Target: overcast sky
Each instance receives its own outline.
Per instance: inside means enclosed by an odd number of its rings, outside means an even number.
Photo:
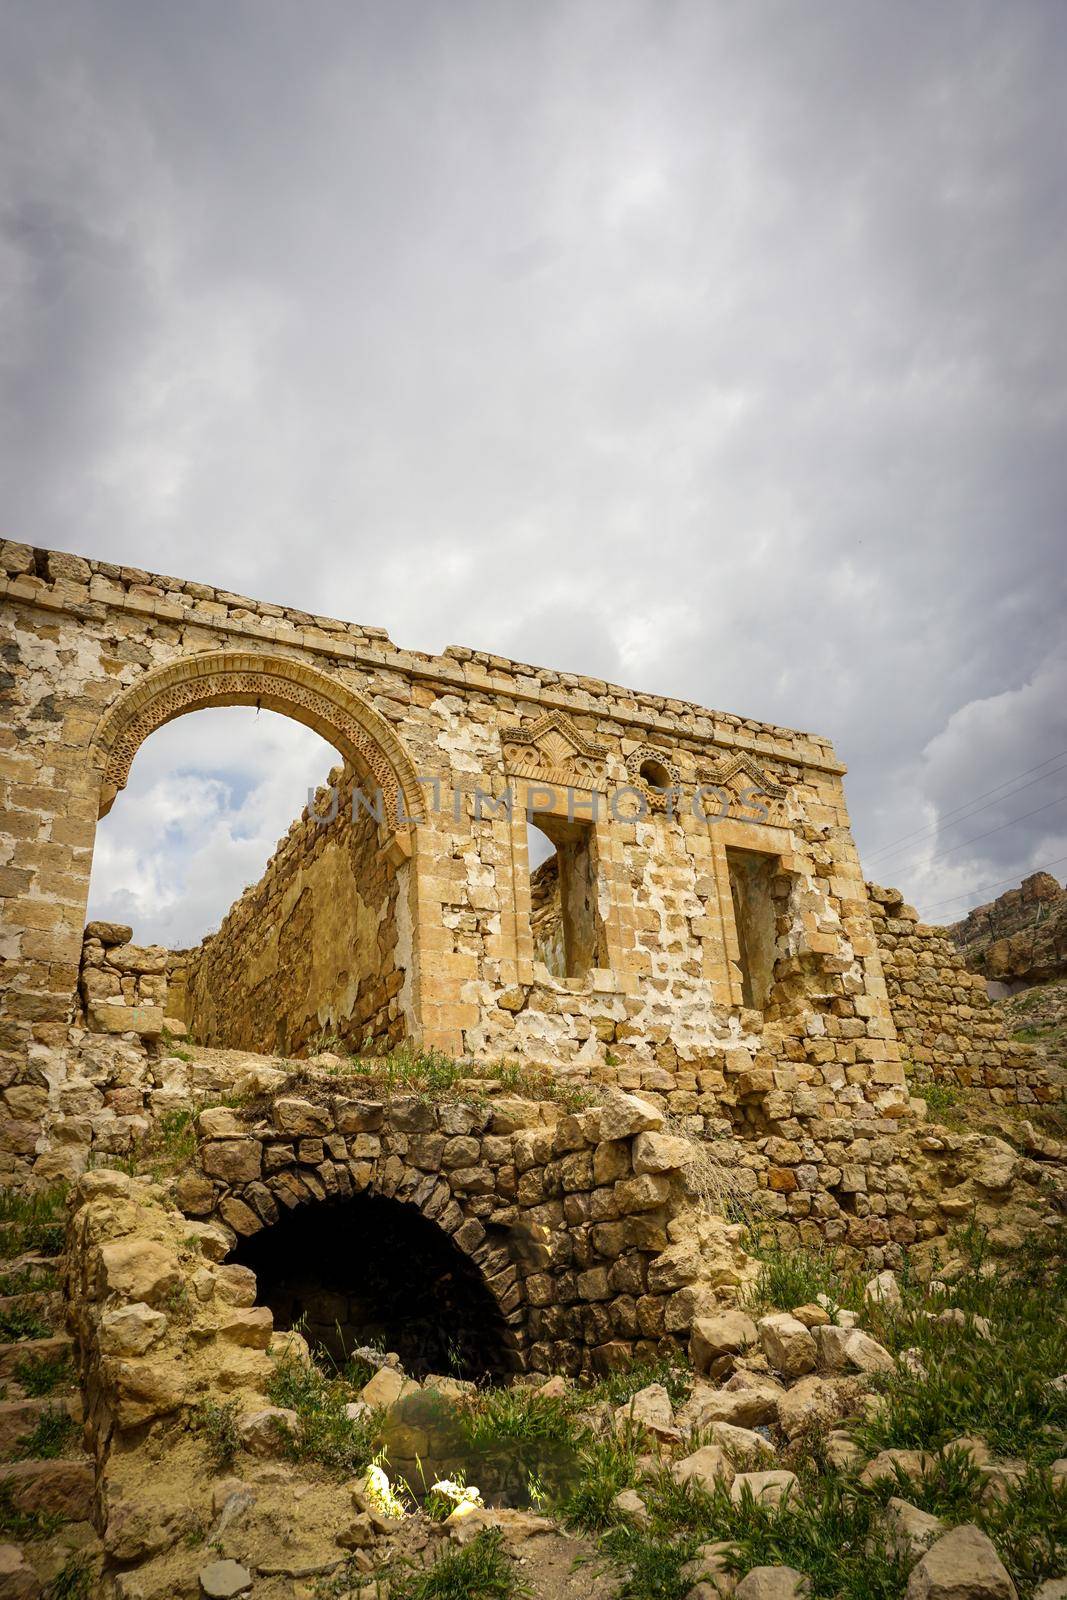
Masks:
[[[1067,653],[1063,628],[1067,491],[1067,9],[1060,0],[701,0],[382,3],[5,3],[0,61],[0,465],[8,536],[217,583],[257,596],[387,627],[396,643],[426,650],[462,642],[830,735],[849,766],[848,795],[869,875],[899,884],[932,920],[949,919],[1042,863],[1067,873]],[[331,757],[305,730],[236,712],[187,719],[150,740],[100,837],[93,906],[129,909],[141,937],[195,938],[260,866]]]

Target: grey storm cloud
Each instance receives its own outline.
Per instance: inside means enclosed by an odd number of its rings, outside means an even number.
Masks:
[[[385,4],[8,4],[0,69],[0,453],[7,535],[175,573],[387,627],[398,642],[432,650],[452,641],[561,665],[831,736],[850,767],[849,800],[870,871],[950,918],[975,887],[1067,855],[1067,806],[1028,813],[1067,789],[1054,775],[953,826],[963,805],[1066,748],[1063,636],[1067,402],[1067,14],[1057,0],[878,0]]]

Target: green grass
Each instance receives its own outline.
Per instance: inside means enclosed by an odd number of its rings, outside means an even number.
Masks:
[[[36,1293],[52,1291],[57,1285],[56,1275],[53,1270],[46,1266],[37,1266],[30,1264],[9,1272],[0,1273],[0,1298],[27,1293]]]
[[[12,1376],[29,1398],[43,1397],[53,1393],[58,1389],[70,1385],[74,1380],[74,1374],[69,1354],[64,1353],[56,1356],[44,1355],[30,1355],[19,1361],[13,1368]]]
[[[93,1565],[87,1557],[79,1553],[71,1553],[62,1568],[42,1591],[41,1600],[91,1600],[94,1578]]]
[[[517,1387],[482,1391],[466,1400],[457,1410],[457,1419],[462,1436],[471,1448],[483,1451],[511,1441],[531,1442],[536,1441],[578,1445],[586,1427],[578,1420],[579,1402],[576,1396],[569,1394],[557,1398],[540,1396],[536,1389]]]
[[[221,1403],[208,1399],[202,1402],[196,1414],[194,1425],[203,1442],[209,1462],[217,1473],[228,1472],[233,1466],[240,1444],[238,1424],[239,1405],[236,1399]]]
[[[395,1569],[390,1572],[389,1591],[390,1600],[514,1600],[530,1591],[519,1583],[514,1565],[498,1529],[482,1530],[465,1548],[447,1550],[428,1568],[406,1574]]]
[[[624,1370],[613,1372],[598,1380],[582,1393],[587,1404],[602,1401],[615,1406],[626,1404],[639,1390],[657,1383],[666,1389],[673,1405],[679,1406],[688,1395],[692,1381],[692,1373],[685,1361],[683,1353],[679,1352],[676,1358],[638,1363]]]
[[[836,1254],[830,1250],[816,1250],[782,1245],[762,1227],[750,1224],[745,1242],[746,1249],[760,1261],[759,1274],[748,1298],[747,1309],[757,1316],[771,1310],[788,1310],[815,1302],[820,1293],[826,1295],[834,1307],[861,1310],[863,1306],[863,1287],[869,1276],[853,1268],[838,1266]]]
[[[10,1483],[0,1483],[0,1539],[15,1542],[37,1541],[52,1537],[63,1524],[63,1518],[56,1513],[42,1513],[21,1510],[14,1504],[14,1493]]]
[[[60,1255],[65,1241],[67,1184],[60,1184],[46,1190],[29,1193],[9,1188],[0,1190],[0,1256],[33,1251],[48,1256]]]
[[[929,1115],[933,1117],[945,1117],[959,1107],[962,1098],[960,1089],[955,1085],[945,1082],[930,1081],[932,1082],[911,1085],[914,1093],[926,1102]]]
[[[409,1093],[428,1100],[454,1099],[460,1097],[473,1103],[489,1097],[466,1086],[474,1079],[497,1083],[500,1087],[527,1098],[555,1101],[571,1109],[590,1103],[589,1091],[568,1081],[559,1081],[547,1067],[541,1068],[512,1061],[473,1064],[434,1050],[421,1050],[406,1042],[381,1055],[367,1050],[351,1054],[337,1066],[326,1068],[327,1074],[375,1094]],[[316,1082],[310,1064],[299,1066],[285,1087],[291,1089]],[[343,1056],[346,1048],[333,1039],[327,1043]]]
[[[53,1330],[42,1318],[37,1308],[31,1305],[0,1308],[0,1341],[5,1342],[40,1339],[49,1336]]]
[[[953,1247],[964,1252],[966,1264],[940,1295],[923,1296],[920,1286],[904,1281],[904,1306],[893,1315],[873,1307],[867,1319],[872,1331],[893,1353],[909,1347],[919,1350],[928,1376],[916,1376],[902,1368],[874,1380],[883,1402],[878,1413],[855,1427],[856,1441],[871,1453],[886,1448],[936,1449],[962,1434],[982,1436],[996,1455],[1023,1458],[1041,1468],[1062,1453],[1062,1441],[1067,1428],[1067,1396],[1051,1389],[1051,1381],[1067,1369],[1067,1323],[1052,1310],[1067,1303],[1067,1248],[1056,1238],[1033,1237],[1014,1259],[1009,1270],[986,1271],[986,1241],[980,1230],[968,1227],[953,1235]],[[980,1338],[971,1322],[960,1325],[931,1321],[925,1313],[943,1306],[956,1306],[967,1315],[987,1318],[992,1338]]]
[[[72,1449],[79,1432],[78,1426],[64,1409],[49,1407],[41,1414],[32,1430],[17,1440],[11,1456],[16,1460],[60,1458]]]
[[[584,1533],[599,1532],[618,1520],[619,1515],[614,1503],[615,1496],[624,1489],[637,1487],[639,1475],[633,1443],[628,1439],[590,1439],[578,1457],[579,1476],[576,1485],[566,1493],[554,1508],[566,1525]]]
[[[315,1364],[307,1365],[288,1355],[280,1360],[268,1385],[268,1395],[274,1405],[296,1411],[301,1425],[299,1436],[290,1438],[287,1449],[294,1460],[312,1462],[337,1475],[354,1476],[374,1459],[379,1420],[376,1414],[355,1422],[345,1415],[345,1405],[356,1398],[355,1390],[340,1376],[328,1376]]]
[[[576,1530],[601,1533],[601,1549],[623,1569],[619,1600],[682,1600],[696,1580],[684,1570],[704,1543],[729,1540],[735,1548],[729,1563],[739,1575],[758,1565],[789,1565],[809,1575],[814,1600],[904,1600],[909,1576],[904,1564],[888,1555],[879,1531],[886,1501],[894,1494],[940,1518],[946,1527],[974,1521],[990,1536],[1024,1600],[1046,1579],[1067,1573],[1067,1488],[1055,1486],[1048,1464],[1064,1452],[1067,1398],[1051,1388],[1051,1380],[1067,1369],[1067,1327],[1058,1310],[1067,1302],[1067,1242],[1053,1233],[1039,1233],[1007,1260],[993,1259],[985,1231],[971,1223],[949,1237],[946,1260],[935,1271],[947,1288],[932,1291],[917,1279],[906,1260],[898,1274],[902,1307],[867,1306],[862,1324],[890,1350],[918,1349],[929,1376],[899,1371],[873,1379],[882,1408],[854,1423],[851,1431],[867,1457],[885,1448],[923,1449],[930,1457],[921,1479],[899,1473],[865,1487],[858,1472],[830,1469],[819,1433],[782,1451],[777,1464],[798,1472],[801,1493],[788,1505],[769,1508],[746,1496],[735,1506],[724,1489],[708,1494],[692,1484],[677,1485],[666,1470],[637,1484],[627,1441],[596,1441],[585,1451],[583,1480],[555,1509]],[[860,1308],[865,1275],[838,1265],[830,1253],[787,1248],[757,1237],[762,1267],[752,1304],[788,1308],[824,1292],[834,1304]],[[1026,1461],[1026,1475],[995,1498],[970,1452],[944,1447],[963,1434],[984,1438],[994,1457]],[[636,1485],[649,1511],[649,1527],[640,1530],[620,1515],[613,1501],[620,1488]],[[969,1320],[962,1327],[929,1319],[946,1306],[959,1307]],[[992,1338],[981,1338],[973,1319],[987,1318]]]

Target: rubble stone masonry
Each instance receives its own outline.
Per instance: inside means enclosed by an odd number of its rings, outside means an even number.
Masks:
[[[907,1201],[892,1202],[873,1152],[917,1115],[903,1060],[972,1073],[1002,1100],[1058,1098],[1034,1054],[1006,1049],[962,1012],[977,994],[968,978],[961,1008],[958,966],[919,1002],[911,956],[925,978],[934,950],[914,951],[915,926],[866,891],[844,801],[843,769],[827,739],[454,646],[435,657],[397,648],[382,631],[309,615],[174,578],[6,542],[0,548],[0,779],[4,813],[0,834],[0,1082],[10,1118],[0,1133],[0,1164],[11,1173],[70,1167],[57,1153],[62,1104],[89,1028],[117,1028],[126,1018],[99,1010],[112,1002],[146,1013],[123,1036],[153,1040],[157,1008],[181,1015],[201,1043],[310,1056],[329,1033],[352,1045],[410,1043],[474,1061],[533,1061],[580,1082],[650,1093],[690,1134],[727,1145],[754,1185],[767,1189],[782,1220],[875,1247],[906,1234]],[[207,706],[240,703],[277,710],[319,730],[341,757],[338,816],[324,827],[305,816],[294,825],[269,867],[186,964],[82,939],[96,820],[119,799],[139,744],[164,722]],[[558,915],[546,904],[547,873],[530,882],[526,810],[557,847]],[[933,1003],[953,1022],[951,1048],[931,1038]],[[380,820],[350,813],[352,786],[378,805]]]

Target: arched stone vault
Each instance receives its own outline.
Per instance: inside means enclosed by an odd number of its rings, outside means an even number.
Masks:
[[[694,1317],[736,1295],[752,1270],[736,1229],[719,1218],[694,1216],[685,1169],[693,1154],[688,1141],[662,1133],[663,1113],[644,1101],[614,1092],[602,1106],[564,1113],[556,1103],[493,1097],[482,1103],[434,1102],[411,1095],[380,1099],[356,1098],[323,1079],[309,1090],[315,1099],[284,1093],[245,1112],[218,1107],[201,1113],[196,1164],[177,1183],[177,1200],[188,1215],[222,1223],[240,1237],[256,1234],[296,1207],[365,1192],[411,1205],[446,1234],[477,1268],[508,1332],[516,1365],[576,1372],[653,1356],[687,1338]]]
[[[267,654],[228,651],[195,654],[149,672],[110,707],[99,720],[89,755],[101,778],[100,817],[108,813],[118,791],[125,787],[135,754],[145,739],[159,727],[188,712],[221,705],[253,705],[277,711],[315,729],[382,792],[387,826],[404,834],[408,824],[425,820],[425,806],[413,764],[390,725],[368,703],[338,680],[300,661]]]

